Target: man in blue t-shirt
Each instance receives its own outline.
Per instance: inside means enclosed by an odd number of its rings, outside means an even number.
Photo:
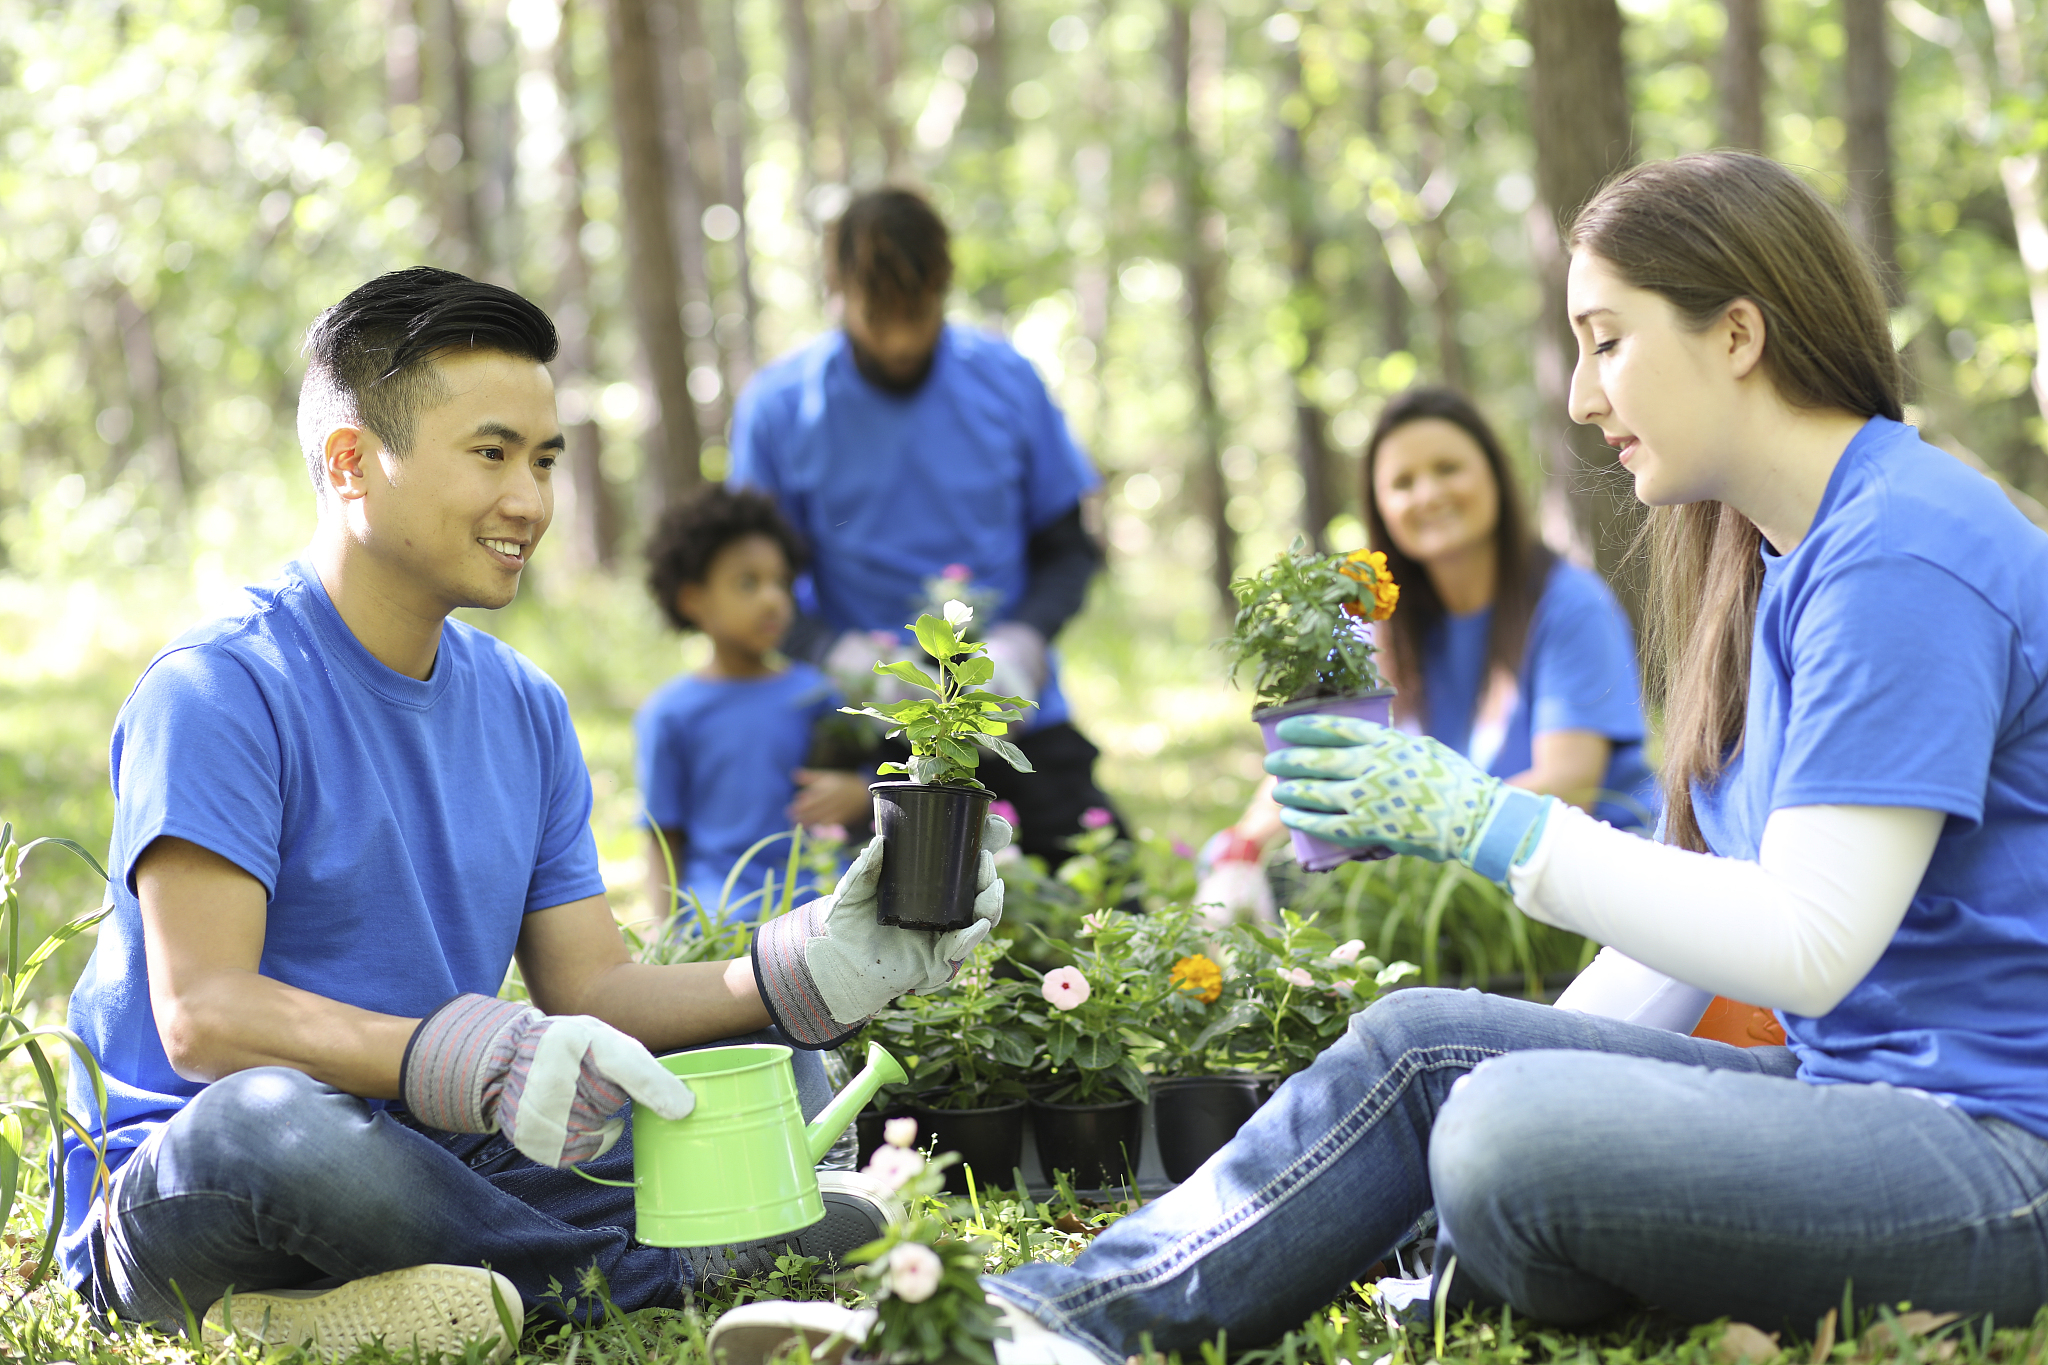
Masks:
[[[679,1303],[710,1257],[635,1242],[626,1101],[681,1119],[695,1096],[651,1055],[778,1026],[800,1048],[832,1046],[898,993],[941,987],[1001,909],[991,864],[975,927],[943,937],[875,926],[876,842],[831,896],[763,925],[748,959],[664,966],[633,962],[607,904],[589,821],[592,789],[560,689],[492,636],[447,619],[455,608],[506,606],[553,514],[552,475],[564,443],[548,371],[557,336],[546,314],[511,291],[424,267],[381,276],[324,313],[310,329],[298,432],[318,498],[318,528],[306,554],[229,616],[194,627],[154,659],[122,709],[112,742],[111,911],[70,1002],[70,1022],[100,1063],[107,1103],[74,1068],[70,1106],[103,1143],[65,1142],[65,1274],[98,1313],[174,1328],[199,1311],[211,1336],[234,1329],[343,1356],[373,1336],[453,1353],[480,1336],[509,1352],[522,1313],[597,1266],[619,1308]],[[876,1234],[884,1191],[839,1179],[826,1222],[800,1234],[807,1253],[835,1253]],[[534,1005],[496,998],[515,957]],[[591,1184],[566,1166],[584,1161],[628,1188]]]
[[[1050,642],[1079,609],[1102,554],[1083,524],[1081,502],[1100,482],[1031,364],[1001,337],[944,322],[953,269],[947,227],[922,196],[892,187],[858,196],[834,225],[826,253],[828,278],[840,301],[842,327],[764,369],[741,396],[733,420],[730,483],[771,493],[813,556],[785,652],[825,668],[851,690],[869,682],[872,663],[903,648],[906,623],[952,596],[976,597],[977,618],[994,621],[985,638],[998,671],[991,690],[1037,701],[1016,741],[1035,768],[1030,774],[984,764],[979,778],[1019,813],[1019,846],[1056,863],[1088,810],[1110,806],[1093,778],[1094,746],[1072,725]]]

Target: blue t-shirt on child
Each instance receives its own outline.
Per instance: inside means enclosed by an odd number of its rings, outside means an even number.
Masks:
[[[1603,580],[1593,572],[1558,560],[1551,566],[1530,623],[1520,668],[1511,688],[1489,689],[1488,650],[1493,608],[1444,617],[1425,638],[1422,667],[1428,714],[1423,730],[1494,776],[1511,777],[1532,767],[1534,736],[1561,730],[1588,730],[1604,736],[1613,746],[1594,815],[1621,829],[1653,826],[1660,803],[1655,780],[1643,754],[1644,729],[1632,629],[1623,609]]]
[[[780,903],[790,850],[786,838],[767,844],[740,867],[726,896],[725,883],[742,856],[759,841],[790,833],[793,823],[786,811],[798,791],[792,773],[805,764],[814,724],[841,703],[826,676],[807,664],[793,663],[782,673],[758,679],[734,680],[680,676],[660,687],[635,716],[637,778],[653,826],[682,832],[687,842],[678,861],[679,887],[695,895],[700,906],[718,921],[759,919],[768,898],[761,894],[773,873],[773,900]],[[797,898],[810,899],[830,889],[799,882]]]
[[[2048,537],[2027,522],[1993,484],[1897,422],[1875,417],[1854,437],[1834,470],[1809,533],[1788,555],[1764,551],[1743,742],[1718,780],[1693,792],[1701,830],[1715,854],[1754,860],[1768,816],[1776,809],[1819,804],[1898,806],[1944,811],[1948,818],[1905,919],[1875,966],[1836,1008],[1818,1019],[1778,1012],[1804,1079],[1817,1083],[1879,1082],[1926,1091],[1973,1114],[1997,1116],[2048,1137],[2048,686]]]
[[[97,1058],[107,1085],[108,1167],[118,1170],[136,1147],[204,1087],[173,1072],[156,1028],[133,878],[137,859],[159,837],[180,838],[219,854],[261,882],[268,898],[260,974],[351,1006],[401,1017],[424,1017],[459,993],[498,993],[526,914],[602,894],[588,775],[561,690],[518,652],[466,624],[446,622],[431,676],[423,681],[398,674],[371,655],[344,624],[310,565],[295,561],[279,579],[248,590],[247,610],[191,629],[152,660],[119,713],[110,749],[116,818],[109,855],[112,908],[70,1001],[69,1021]],[[67,1138],[64,1267],[75,1285],[89,1272],[94,1166],[87,1148]],[[95,1130],[101,1118],[81,1068],[73,1068],[69,1104]]]
[[[927,380],[909,396],[887,393],[860,376],[843,333],[835,331],[763,369],[742,394],[734,412],[729,483],[769,492],[809,546],[814,569],[799,585],[799,602],[837,630],[902,631],[926,599],[925,583],[957,563],[969,569],[972,583],[1000,595],[994,621],[1014,611],[1028,583],[1030,537],[1069,512],[1099,480],[1030,362],[999,336],[950,324],[942,330]],[[1030,724],[1043,727],[1069,719],[1054,661]]]

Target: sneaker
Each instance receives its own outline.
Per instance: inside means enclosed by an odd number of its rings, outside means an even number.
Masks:
[[[864,1342],[877,1316],[872,1309],[855,1310],[829,1303],[765,1301],[734,1308],[719,1318],[706,1340],[711,1365],[763,1365],[794,1350],[799,1343],[807,1345],[814,1365],[842,1365]],[[989,1301],[1002,1310],[1002,1322],[1009,1330],[1010,1338],[993,1343],[997,1365],[1104,1365],[1102,1358],[1076,1340],[1057,1334],[1013,1305],[992,1295]]]
[[[776,1258],[786,1251],[817,1258],[836,1266],[848,1253],[882,1236],[891,1218],[903,1215],[902,1203],[884,1186],[859,1172],[819,1170],[816,1174],[825,1208],[825,1218],[795,1233],[747,1243],[683,1251],[697,1283],[720,1278],[756,1278],[774,1271]]]
[[[234,1338],[280,1348],[308,1345],[310,1353],[327,1361],[345,1358],[364,1346],[381,1340],[390,1351],[460,1355],[471,1341],[496,1339],[487,1361],[502,1362],[515,1348],[524,1317],[521,1296],[506,1277],[480,1267],[428,1264],[379,1274],[321,1290],[276,1289],[231,1294],[209,1308],[201,1325],[205,1341],[216,1345]],[[509,1339],[498,1301],[511,1325]]]

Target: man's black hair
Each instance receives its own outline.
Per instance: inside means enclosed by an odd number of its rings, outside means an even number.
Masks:
[[[316,490],[325,496],[324,441],[338,424],[359,423],[399,457],[410,454],[417,414],[451,396],[433,363],[439,355],[458,350],[496,351],[544,364],[555,358],[559,342],[553,322],[540,307],[511,290],[429,266],[389,272],[361,286],[314,319],[302,348],[308,364],[300,395],[298,424],[303,453]]]
[[[856,196],[829,230],[826,257],[828,283],[838,291],[859,291],[869,308],[884,316],[918,319],[943,302],[953,277],[949,231],[926,197],[905,187],[885,187]]]
[[[668,509],[659,520],[647,545],[648,588],[670,623],[681,632],[698,628],[678,610],[676,599],[681,586],[703,583],[717,554],[729,545],[749,535],[765,535],[780,546],[793,574],[805,564],[803,543],[769,496],[753,490],[731,490],[711,484]]]

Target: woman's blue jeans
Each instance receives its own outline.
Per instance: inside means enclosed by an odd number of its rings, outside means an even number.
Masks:
[[[78,1288],[96,1311],[174,1331],[184,1326],[186,1305],[201,1315],[231,1286],[239,1292],[331,1284],[428,1262],[488,1266],[510,1279],[530,1312],[582,1318],[596,1310],[578,1284],[588,1266],[601,1270],[618,1309],[681,1305],[690,1276],[681,1250],[640,1244],[634,1238],[633,1191],[534,1163],[499,1135],[454,1134],[416,1127],[402,1112],[379,1109],[288,1068],[265,1067],[237,1073],[208,1086],[137,1148],[115,1176],[110,1217],[97,1218],[89,1233],[99,1274]],[[818,1053],[797,1051],[795,1058],[801,1108],[813,1116],[829,1097]],[[630,1182],[633,1176],[631,1123],[612,1151],[580,1167],[593,1176]],[[781,1041],[765,1033],[733,1042]]]
[[[1745,1049],[1476,992],[1398,990],[1352,1018],[1347,1034],[1292,1080],[1187,1182],[1107,1229],[1071,1267],[1037,1263],[987,1283],[998,1294],[1117,1365],[1148,1335],[1155,1349],[1186,1351],[1226,1330],[1233,1347],[1270,1342],[1334,1299],[1395,1247],[1433,1204],[1458,1262],[1453,1282],[1543,1322],[1577,1326],[1639,1301],[1696,1321],[1723,1315],[1808,1333],[1851,1285],[1856,1301],[2028,1321],[2048,1298],[2048,1142],[2003,1120],[1974,1117],[1914,1090],[1798,1082],[1786,1048]]]

